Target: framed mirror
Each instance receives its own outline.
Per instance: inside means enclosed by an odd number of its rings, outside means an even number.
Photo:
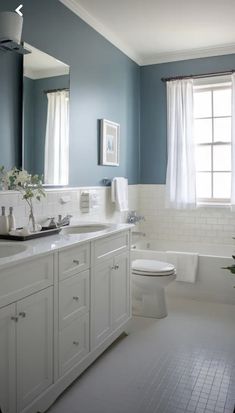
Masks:
[[[32,52],[24,56],[23,73],[23,139],[22,152],[23,168],[32,174],[44,175],[44,184],[48,186],[65,186],[69,184],[69,124],[70,74],[70,69],[68,65],[41,51],[26,43],[24,47]]]

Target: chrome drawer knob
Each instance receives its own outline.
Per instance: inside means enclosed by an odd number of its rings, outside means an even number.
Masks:
[[[12,316],[11,319],[13,321],[18,322],[18,317],[14,316]]]
[[[73,344],[77,346],[79,346],[79,341],[73,341]]]
[[[74,264],[79,265],[80,263],[80,261],[76,259],[74,259],[73,262]]]
[[[73,299],[73,300],[78,301],[79,301],[79,297],[78,296],[74,296]]]
[[[119,264],[115,265],[115,270],[119,269],[119,265],[117,265]]]
[[[20,317],[25,318],[26,317],[26,313],[24,312],[20,312],[19,315]]]

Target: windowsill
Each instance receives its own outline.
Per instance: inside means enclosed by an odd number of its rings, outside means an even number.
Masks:
[[[231,203],[227,202],[229,203],[209,202],[209,201],[207,202],[197,202],[197,208],[216,208],[231,209]]]

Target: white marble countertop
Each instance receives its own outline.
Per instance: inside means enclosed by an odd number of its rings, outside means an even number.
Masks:
[[[106,229],[95,232],[75,234],[63,234],[62,232],[56,235],[52,235],[39,238],[34,240],[24,241],[10,241],[0,240],[0,251],[1,249],[1,244],[8,245],[23,245],[27,247],[25,251],[6,257],[0,259],[0,269],[16,264],[20,262],[29,260],[37,256],[55,252],[59,250],[63,249],[86,242],[88,242],[107,236],[132,228],[134,226],[131,224],[115,224],[101,223],[108,226]],[[84,222],[74,224],[70,226],[82,225],[99,224],[99,223]]]

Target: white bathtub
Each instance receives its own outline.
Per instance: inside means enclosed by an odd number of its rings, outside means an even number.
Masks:
[[[167,261],[166,256],[166,250],[188,252],[195,252],[199,253],[199,263],[197,279],[195,284],[174,281],[167,288],[167,294],[172,297],[193,299],[203,301],[217,302],[229,304],[235,304],[235,276],[228,271],[220,269],[221,267],[226,266],[234,262],[231,256],[235,250],[235,246],[231,245],[195,245],[175,244],[167,242],[168,243],[162,243],[144,242],[133,244],[131,253],[132,260],[140,258],[153,259]]]

